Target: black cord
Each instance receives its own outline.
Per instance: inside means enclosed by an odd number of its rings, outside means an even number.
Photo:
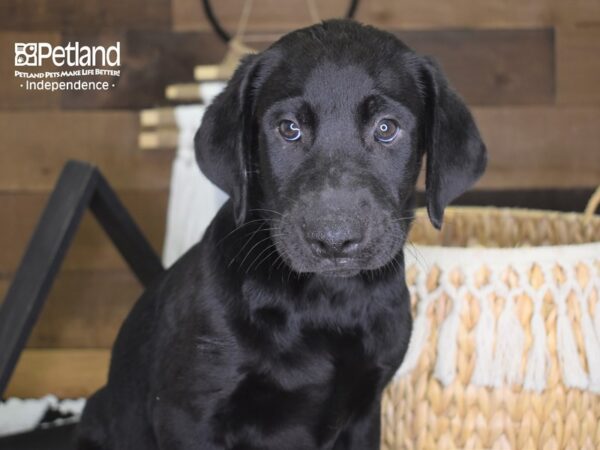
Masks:
[[[230,42],[231,37],[227,31],[222,27],[213,12],[212,7],[209,0],[203,0],[204,11],[212,27],[214,32],[226,43]]]
[[[209,0],[202,0],[204,12],[212,27],[214,32],[218,35],[223,42],[228,43],[231,39],[231,35],[223,28],[215,15]],[[349,19],[353,18],[356,12],[358,6],[359,0],[351,0],[348,10],[347,10],[345,18]]]
[[[354,17],[358,6],[359,0],[351,0],[351,2],[346,14],[345,18],[350,19],[351,19]]]

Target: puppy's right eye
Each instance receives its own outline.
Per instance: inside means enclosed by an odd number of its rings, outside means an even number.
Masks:
[[[383,143],[390,143],[395,139],[399,132],[399,128],[396,122],[390,119],[382,119],[377,125],[374,133],[374,137],[376,141]]]
[[[290,120],[284,120],[279,123],[278,129],[280,134],[285,140],[290,141],[294,141],[299,140],[302,134],[300,127],[294,122]]]

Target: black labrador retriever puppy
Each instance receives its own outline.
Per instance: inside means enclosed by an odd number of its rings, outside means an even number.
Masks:
[[[201,240],[141,297],[126,320],[114,346],[108,383],[89,400],[79,430],[78,449],[114,450],[269,449],[277,450],[338,449],[377,450],[380,438],[380,402],[382,391],[404,358],[411,330],[410,302],[404,277],[403,248],[413,213],[416,182],[425,153],[427,205],[431,223],[440,228],[445,206],[481,176],[486,163],[485,148],[471,115],[433,60],[417,55],[393,35],[349,21],[330,21],[288,34],[264,52],[245,58],[222,94],[209,107],[196,137],[197,160],[204,174],[232,197],[216,216]]]

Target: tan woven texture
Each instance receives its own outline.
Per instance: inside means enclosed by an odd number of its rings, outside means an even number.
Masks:
[[[569,388],[565,383],[557,347],[557,307],[550,289],[543,297],[541,312],[545,328],[547,352],[549,356],[545,386],[540,392],[525,389],[522,383],[505,383],[496,387],[477,386],[472,381],[477,359],[476,328],[481,315],[480,303],[467,292],[461,307],[456,335],[456,375],[450,384],[444,385],[434,374],[438,353],[440,331],[452,308],[453,297],[443,290],[427,307],[426,316],[430,324],[427,339],[413,369],[407,374],[392,381],[385,392],[382,407],[382,450],[411,449],[600,449],[600,395],[588,389]],[[574,246],[600,242],[600,217],[587,217],[577,214],[490,208],[448,208],[441,233],[429,226],[425,212],[419,210],[412,230],[406,251],[419,261],[419,246],[482,247],[483,254],[496,248],[517,248],[526,256],[531,249],[543,246]],[[545,282],[560,286],[571,277],[582,289],[593,279],[600,277],[600,253],[595,260],[580,263],[571,259],[568,267],[561,266],[560,260],[546,273],[534,260],[521,277],[508,264],[498,278],[509,288],[524,287],[526,291],[514,299],[515,312],[523,331],[521,373],[526,371],[527,357],[535,339],[531,329],[534,302],[526,292],[532,292]],[[581,326],[583,305],[588,308],[585,317],[593,317],[600,305],[598,289],[588,290],[583,303],[572,290],[566,300],[567,313],[577,349],[577,358],[585,372],[589,369]],[[427,262],[407,266],[407,284],[414,287],[417,277],[426,275],[427,289],[432,293],[438,288],[443,272],[430,251]],[[496,322],[508,300],[492,287],[490,299]],[[473,277],[475,285],[489,284],[491,268],[483,261]],[[466,281],[459,267],[446,276],[457,289]],[[418,293],[411,289],[413,312],[416,316],[420,299]],[[564,254],[570,248],[561,247]],[[553,280],[544,279],[550,273]]]

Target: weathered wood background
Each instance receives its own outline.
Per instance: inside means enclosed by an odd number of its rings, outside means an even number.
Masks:
[[[191,81],[194,65],[218,62],[226,49],[211,32],[197,0],[92,0],[80,3],[69,0],[5,0],[0,3],[0,267],[0,299],[4,294],[48,195],[64,162],[72,157],[96,163],[115,187],[158,252],[162,246],[172,151],[140,151],[137,147],[139,109],[164,104],[164,88],[169,83]],[[453,83],[472,107],[490,151],[490,167],[479,187],[576,187],[600,185],[600,0],[443,0],[362,0],[357,19],[395,32],[416,50],[438,57]],[[10,385],[8,395],[37,396],[51,391],[61,396],[87,395],[104,382],[109,351],[120,323],[142,289],[91,217],[86,217]],[[117,88],[109,93],[44,93],[23,91],[13,74],[13,42],[40,41],[58,43],[72,40],[93,43],[121,42],[123,72]],[[311,23],[305,0],[255,0],[248,29],[264,42],[283,32]],[[215,11],[230,31],[236,26],[244,0],[214,0]],[[321,18],[340,16],[347,6],[346,0],[317,0]]]

